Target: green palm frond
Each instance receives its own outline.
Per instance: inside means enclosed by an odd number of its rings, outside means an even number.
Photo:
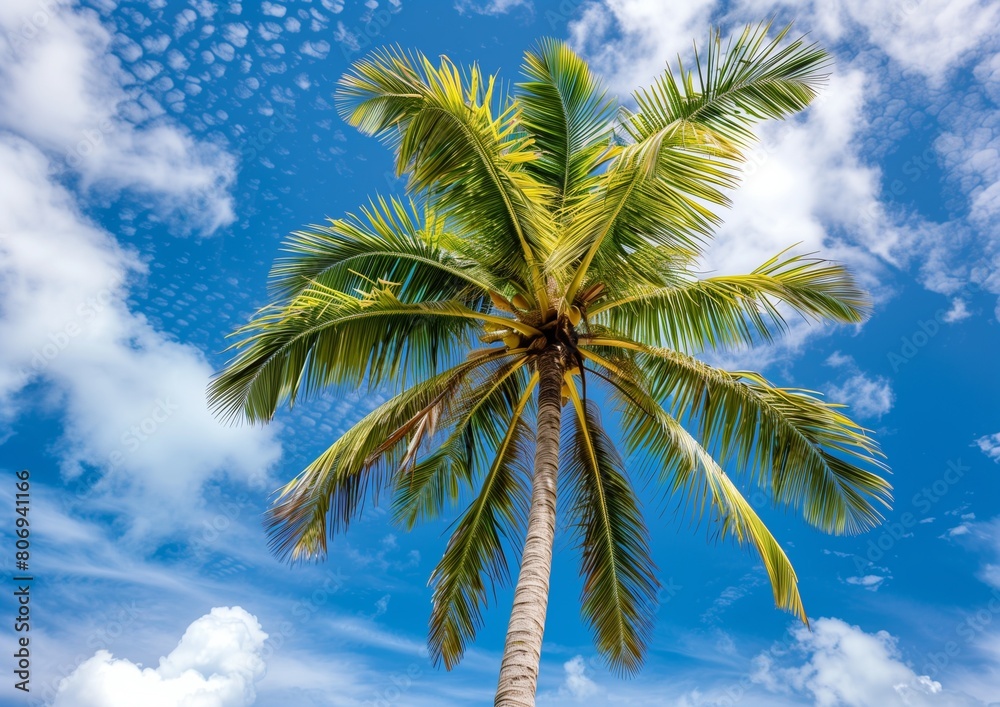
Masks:
[[[293,561],[322,557],[330,537],[345,530],[383,491],[391,494],[394,520],[407,529],[466,503],[430,581],[434,593],[428,640],[434,662],[454,668],[481,626],[490,593],[509,579],[508,559],[527,538],[497,699],[522,698],[537,684],[528,664],[540,654],[558,493],[567,501],[582,558],[582,612],[611,668],[626,675],[639,670],[650,640],[658,590],[647,527],[632,485],[644,466],[668,498],[762,558],[778,605],[807,621],[789,560],[729,476],[802,513],[809,523],[831,533],[854,533],[877,525],[891,497],[879,449],[866,430],[809,391],[775,386],[756,373],[723,371],[692,357],[697,352],[754,345],[782,333],[789,313],[811,320],[858,323],[868,314],[869,302],[844,267],[809,256],[777,255],[749,274],[700,277],[697,266],[737,180],[757,122],[788,117],[811,103],[827,54],[765,24],[747,28],[724,47],[717,31],[689,68],[679,64],[635,95],[635,110],[618,110],[586,63],[564,43],[546,39],[524,55],[523,80],[513,90],[482,70],[395,49],[381,49],[355,63],[338,84],[336,106],[345,121],[393,148],[398,175],[407,176],[408,199],[373,197],[355,213],[292,233],[270,274],[270,302],[234,333],[233,357],[208,386],[209,404],[218,417],[262,422],[323,388],[365,387],[391,397],[357,422],[280,491],[265,520],[274,552]],[[594,402],[586,402],[586,380],[611,386],[634,468],[626,468]],[[567,420],[556,402],[560,376],[569,413]]]
[[[806,318],[856,324],[866,317],[870,302],[844,266],[802,255],[783,258],[779,254],[747,275],[718,276],[661,287],[647,286],[632,280],[631,292],[603,301],[588,311],[589,321],[619,332],[627,338],[653,346],[664,346],[689,352],[753,345],[761,341],[771,341],[774,335],[785,330],[785,321],[778,305],[783,305]],[[624,288],[619,280],[619,293]]]
[[[830,56],[815,44],[806,44],[802,38],[784,43],[791,27],[787,26],[769,40],[770,23],[746,26],[741,35],[724,47],[720,31],[715,30],[703,55],[695,50],[695,72],[687,71],[678,59],[677,73],[669,69],[649,88],[633,94],[639,110],[625,114],[622,126],[634,141],[639,142],[671,125],[679,123],[695,124],[710,131],[721,149],[743,148],[755,140],[750,128],[760,120],[784,118],[805,108],[814,98],[825,77],[820,72],[830,64]]]
[[[828,63],[828,54],[814,45],[806,45],[801,39],[785,44],[788,26],[768,42],[769,23],[746,27],[742,35],[723,49],[720,33],[715,34],[703,59],[696,51],[697,83],[693,74],[678,65],[679,78],[669,69],[648,89],[635,93],[638,112],[625,111],[619,123],[632,144],[625,147],[608,172],[602,191],[605,202],[592,202],[580,210],[578,237],[560,245],[562,260],[581,259],[569,291],[571,296],[582,286],[592,262],[597,263],[644,240],[699,252],[703,240],[719,220],[708,206],[729,204],[722,190],[736,185],[738,175],[736,168],[753,137],[750,127],[764,118],[783,118],[809,105],[824,77],[819,73]]]
[[[498,276],[520,282],[526,295],[546,297],[538,264],[553,247],[552,216],[546,207],[553,199],[553,190],[534,179],[524,168],[524,164],[538,158],[529,138],[518,130],[517,104],[495,111],[495,77],[484,77],[476,65],[463,72],[445,57],[437,68],[419,52],[409,56],[397,50],[382,50],[354,64],[351,72],[342,79],[336,96],[343,119],[366,133],[383,137],[396,148],[398,175],[409,174],[411,190],[428,193],[437,210],[450,218],[463,233],[475,233],[483,248],[483,265]]]
[[[393,505],[394,519],[409,531],[417,522],[439,517],[448,504],[456,501],[462,489],[474,483],[478,469],[488,468],[501,442],[519,399],[529,383],[525,356],[517,354],[500,358],[497,365],[480,367],[469,376],[460,390],[450,394],[448,414],[439,420],[440,428],[451,431],[439,446],[403,474],[398,475]]]
[[[533,139],[533,147],[539,151],[539,158],[526,164],[526,169],[541,182],[556,188],[562,203],[570,202],[582,190],[592,185],[595,172],[609,156],[615,106],[614,100],[607,98],[598,78],[591,72],[589,66],[566,43],[550,39],[542,39],[536,50],[526,52],[523,71],[528,80],[518,85],[517,100],[521,107],[520,122]]]
[[[295,402],[300,393],[306,395],[332,385],[378,385],[390,379],[401,379],[404,385],[408,374],[418,380],[454,363],[470,344],[474,328],[486,322],[531,334],[538,331],[509,317],[478,312],[457,301],[401,302],[396,295],[397,283],[377,282],[367,291],[349,294],[312,282],[286,303],[266,307],[233,335],[241,337],[234,347],[240,350],[224,371],[211,382],[208,402],[219,414],[227,417],[242,414],[251,421],[270,420],[281,401]]]
[[[594,339],[587,343],[636,350],[635,360],[647,379],[651,395],[681,419],[696,427],[703,444],[715,452],[722,464],[734,463],[740,470],[752,474],[752,480],[766,490],[776,502],[801,510],[806,521],[824,531],[839,534],[855,534],[877,526],[883,519],[876,506],[889,507],[892,486],[875,471],[886,471],[878,446],[863,428],[838,411],[841,406],[821,401],[807,391],[773,386],[761,376],[751,372],[730,372],[709,365],[683,353],[638,345],[633,341],[605,339]]]
[[[630,455],[644,455],[655,468],[658,483],[664,487],[669,498],[690,509],[696,520],[703,518],[706,512],[718,528],[721,538],[733,538],[738,544],[752,546],[761,558],[770,579],[776,606],[794,614],[808,625],[808,620],[798,591],[796,574],[782,548],[719,464],[676,419],[665,410],[644,388],[640,373],[630,366],[631,360],[610,360],[590,354],[591,359],[604,370],[594,371],[611,384],[622,418],[624,437]]]
[[[482,622],[482,608],[487,604],[489,587],[508,582],[509,574],[504,548],[504,540],[517,542],[525,523],[530,493],[528,487],[531,441],[531,430],[522,417],[539,378],[535,373],[512,412],[503,437],[495,448],[492,463],[482,482],[478,496],[461,517],[442,558],[431,575],[430,581],[433,591],[429,641],[432,660],[450,669],[458,663]]]
[[[457,299],[476,309],[488,301],[488,290],[502,290],[506,283],[497,280],[477,263],[448,251],[444,245],[451,242],[444,219],[439,218],[428,207],[421,211],[413,201],[405,203],[395,198],[388,200],[381,197],[360,209],[360,214],[331,221],[328,226],[313,225],[307,230],[297,231],[285,242],[284,249],[289,255],[279,258],[272,269],[270,283],[272,293],[279,297],[292,297],[314,282],[328,288],[350,293],[367,288],[370,282],[379,280],[401,283],[400,299],[410,302]]]
[[[421,419],[433,406],[438,406],[438,414],[447,414],[449,402],[479,367],[503,365],[503,359],[516,356],[499,350],[495,355],[464,362],[449,370],[410,387],[373,410],[347,431],[293,480],[280,489],[276,501],[267,514],[266,522],[273,550],[280,556],[295,560],[319,558],[326,554],[328,536],[347,529],[352,519],[358,515],[366,498],[370,495],[377,498],[405,457],[409,435],[395,435],[395,442],[386,446],[386,441],[397,431]]]
[[[594,632],[596,645],[614,670],[633,675],[641,666],[652,631],[659,585],[650,555],[649,534],[621,458],[601,424],[598,406],[592,401],[582,402],[575,385],[569,385],[569,394],[575,412],[572,429],[565,442],[562,476],[569,489],[570,517],[575,518],[582,559],[581,573],[584,579],[582,598],[582,613]]]

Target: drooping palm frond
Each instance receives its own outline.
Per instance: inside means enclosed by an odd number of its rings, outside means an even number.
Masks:
[[[449,370],[413,385],[376,408],[339,437],[331,446],[290,482],[280,489],[275,503],[268,512],[266,522],[275,554],[294,560],[319,558],[325,555],[328,536],[344,531],[360,512],[367,496],[377,497],[388,484],[407,452],[410,434],[396,435],[397,431],[420,422],[435,407],[438,415],[446,415],[452,399],[476,370],[485,366],[504,366],[504,359],[517,355],[499,351],[494,355],[464,362]]]
[[[430,583],[433,588],[429,641],[432,660],[450,669],[458,663],[482,622],[482,609],[487,604],[489,588],[508,581],[509,574],[504,548],[504,539],[517,542],[525,523],[530,493],[528,487],[531,441],[531,428],[524,422],[523,414],[538,381],[536,373],[529,382],[506,424],[506,432],[494,448],[493,461],[482,482],[478,496],[461,517],[440,561],[431,575]]]
[[[695,520],[701,520],[707,512],[710,520],[718,529],[721,538],[733,538],[738,544],[752,546],[760,557],[768,574],[777,606],[794,614],[804,622],[808,621],[797,586],[797,577],[784,551],[720,465],[675,418],[667,412],[645,388],[641,373],[628,358],[608,359],[589,353],[589,358],[601,368],[599,375],[610,384],[622,418],[624,440],[630,455],[644,455],[654,470],[654,477],[669,499],[688,509]]]
[[[462,488],[472,488],[480,470],[488,468],[499,446],[522,393],[529,383],[525,355],[514,354],[500,358],[500,354],[492,354],[500,359],[497,365],[481,367],[472,373],[461,388],[450,395],[447,414],[439,419],[439,428],[450,431],[445,439],[432,451],[397,478],[393,507],[395,521],[409,531],[417,522],[439,517],[450,503],[457,501]]]
[[[260,310],[249,323],[234,333],[242,338],[233,346],[240,351],[224,372],[212,381],[209,391],[209,404],[225,417],[241,414],[251,421],[269,420],[282,401],[295,402],[300,393],[308,394],[332,385],[377,386],[390,379],[414,377],[418,380],[456,362],[469,345],[474,328],[486,322],[531,334],[537,330],[508,317],[476,311],[457,301],[401,302],[395,293],[396,283],[378,282],[368,291],[352,295],[312,282],[287,302]]]
[[[341,80],[336,99],[342,116],[365,133],[382,136],[396,148],[398,174],[409,174],[411,189],[427,193],[439,212],[448,216],[463,233],[474,233],[482,246],[483,265],[498,276],[520,283],[526,296],[546,298],[539,264],[553,247],[552,215],[547,207],[553,199],[553,190],[534,179],[522,166],[538,157],[528,137],[518,130],[516,103],[494,114],[496,78],[483,76],[476,65],[463,72],[445,57],[437,68],[419,52],[409,56],[397,50],[382,50],[354,64],[352,71]]]
[[[631,292],[600,302],[588,311],[588,321],[609,328],[630,339],[652,346],[667,347],[693,353],[706,350],[754,345],[784,331],[785,323],[779,304],[807,318],[857,324],[865,318],[869,305],[868,298],[843,266],[802,255],[783,258],[779,254],[747,275],[718,276],[661,287],[619,281],[619,291]]]
[[[807,522],[829,533],[855,534],[876,526],[883,519],[876,506],[888,507],[892,486],[875,471],[885,471],[878,446],[865,430],[840,412],[840,406],[823,402],[806,391],[772,386],[766,379],[752,372],[726,372],[680,352],[643,346],[627,340],[592,339],[589,344],[630,349],[637,352],[635,359],[649,381],[651,395],[681,419],[696,426],[701,443],[715,452],[721,464],[733,463],[779,502],[800,510]]]
[[[641,667],[652,631],[659,585],[651,557],[648,532],[622,460],[601,424],[598,407],[593,401],[583,402],[573,383],[568,389],[574,412],[572,425],[563,445],[566,449],[562,470],[563,484],[569,488],[570,517],[575,521],[581,555],[581,574],[584,580],[582,596],[582,613],[595,635],[596,646],[615,671],[632,675]]]
[[[526,163],[526,169],[541,182],[555,188],[559,197],[557,210],[567,203],[572,204],[577,195],[592,186],[596,171],[608,157],[613,124],[615,101],[607,97],[598,79],[583,60],[565,43],[549,39],[542,39],[537,49],[526,53],[523,70],[528,81],[519,84],[516,99],[521,106],[520,122],[533,138],[533,147],[539,151],[539,158]]]

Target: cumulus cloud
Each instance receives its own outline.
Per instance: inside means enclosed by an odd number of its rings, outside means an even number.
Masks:
[[[934,81],[940,81],[972,50],[979,47],[996,24],[1000,7],[987,0],[888,0],[874,4],[863,0],[833,0],[805,2],[798,0],[780,0],[795,13],[799,24],[815,28],[819,34],[831,40],[855,39],[859,31],[868,41],[908,71],[918,73]],[[770,16],[775,10],[774,0],[743,0],[737,4],[744,11],[750,11],[761,17]]]
[[[886,578],[878,575],[863,575],[865,576],[848,577],[845,581],[849,584],[860,586],[870,591],[877,591]]]
[[[594,696],[599,691],[596,683],[586,675],[586,665],[583,657],[579,655],[563,664],[565,675],[564,682],[560,692],[578,700]]]
[[[879,418],[890,411],[894,402],[894,397],[889,380],[882,376],[871,377],[864,373],[859,372],[851,375],[841,384],[830,386],[829,391],[829,396],[832,401],[846,403],[852,412],[861,417],[870,418]]]
[[[955,707],[982,703],[947,689],[939,682],[926,675],[917,674],[903,659],[897,647],[895,638],[885,631],[870,633],[836,618],[820,618],[813,623],[812,631],[802,628],[795,630],[792,651],[780,655],[762,654],[755,659],[753,682],[775,693],[788,693],[809,698],[816,707],[869,707],[873,705],[888,707]],[[789,665],[794,655],[804,656],[804,662]]]
[[[976,446],[985,454],[995,462],[1000,463],[1000,432],[994,434],[982,436],[975,441]]]
[[[145,668],[126,659],[117,659],[106,650],[99,651],[61,682],[52,707],[133,707],[140,704],[146,707],[249,707],[256,698],[255,683],[264,676],[265,664],[262,653],[267,637],[255,617],[239,607],[217,607],[191,624],[174,650],[165,657],[161,657],[157,668]]]
[[[830,355],[826,361],[827,365],[841,369],[845,372],[846,377],[840,385],[828,384],[829,397],[834,402],[848,404],[853,412],[863,417],[880,417],[891,410],[895,398],[889,380],[882,376],[871,377],[861,371],[852,357],[842,354],[838,351]]]
[[[72,194],[53,180],[51,163],[39,150],[21,139],[0,137],[0,230],[4,235],[0,245],[0,339],[20,342],[19,347],[5,347],[0,354],[0,408],[8,420],[25,406],[39,404],[63,411],[65,436],[57,443],[64,473],[71,478],[88,469],[98,469],[104,476],[100,492],[147,508],[136,516],[136,531],[150,530],[168,519],[179,520],[208,477],[225,475],[243,481],[256,477],[262,484],[267,470],[281,454],[272,430],[224,426],[213,419],[206,406],[204,390],[213,370],[198,348],[176,342],[127,306],[130,285],[144,277],[145,265],[137,254],[120,246],[114,238],[81,215]],[[21,394],[31,383],[41,383],[41,398]]]

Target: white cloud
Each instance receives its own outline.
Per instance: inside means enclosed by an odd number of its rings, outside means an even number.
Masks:
[[[192,622],[171,654],[161,657],[157,668],[145,668],[126,659],[116,659],[106,650],[99,651],[61,682],[52,707],[132,707],[138,704],[148,707],[249,707],[256,697],[255,682],[264,676],[265,666],[262,654],[267,634],[263,632],[256,618],[239,607],[220,607]]]
[[[799,0],[782,0],[796,15],[798,27],[808,26],[827,39],[856,41],[859,29],[873,47],[877,47],[906,70],[921,74],[937,82],[964,59],[971,50],[978,48],[996,25],[1000,8],[988,0],[886,0],[876,3],[863,0],[829,0],[804,3]],[[764,18],[774,13],[773,0],[744,0],[738,4],[741,10]]]
[[[816,252],[821,257],[846,263],[864,285],[880,299],[886,296],[884,260],[892,260],[892,245],[905,237],[906,230],[881,202],[881,171],[865,159],[859,151],[872,79],[860,66],[842,63],[835,65],[827,86],[808,111],[792,120],[765,123],[758,129],[759,143],[748,156],[743,182],[732,195],[732,208],[721,214],[724,221],[707,254],[704,270],[721,273],[746,273],[795,243],[795,252]],[[570,25],[570,38],[620,95],[649,82],[678,52],[689,53],[691,38],[703,38],[719,5],[707,0],[676,5],[640,0],[610,0],[586,6],[581,18]],[[823,329],[794,317],[779,348],[753,353],[753,365],[762,366],[799,347]],[[726,365],[746,365],[743,355],[732,361],[720,361]]]
[[[871,418],[879,418],[890,411],[894,402],[894,397],[889,380],[882,376],[871,377],[864,373],[859,372],[850,376],[841,385],[833,385],[829,387],[829,399],[833,402],[846,403],[852,412],[862,417]]]
[[[765,653],[757,657],[753,681],[773,692],[794,694],[809,698],[816,707],[921,707],[970,705],[979,703],[946,689],[938,682],[925,675],[920,675],[904,662],[896,644],[896,639],[883,630],[870,634],[837,618],[820,618],[814,622],[811,631],[802,627],[794,632],[793,652],[780,654]],[[802,664],[787,665],[795,653],[804,654],[806,660]]]
[[[218,148],[196,140],[179,127],[125,99],[129,76],[109,52],[110,37],[95,13],[56,2],[43,6],[19,0],[0,6],[0,30],[14,39],[0,45],[0,226],[0,339],[20,344],[0,350],[0,422],[7,423],[24,407],[37,405],[62,414],[64,435],[53,444],[67,477],[94,468],[104,477],[88,504],[116,511],[136,510],[131,528],[138,535],[157,528],[177,529],[201,508],[200,490],[207,479],[225,477],[264,485],[267,469],[280,455],[274,431],[224,427],[212,418],[205,405],[205,388],[213,369],[198,348],[177,342],[127,306],[129,292],[145,278],[146,262],[84,216],[76,194],[66,187],[65,169],[77,170],[84,192],[97,183],[111,189],[126,186],[151,198],[159,215],[170,213],[208,233],[232,219],[231,196],[232,160]],[[83,137],[90,146],[86,155],[68,153]]]
[[[531,0],[457,0],[455,6],[460,13],[469,12],[487,15],[497,15],[504,14],[516,8],[521,7],[531,8],[532,4]]]
[[[228,190],[235,177],[235,158],[215,143],[195,140],[184,128],[163,119],[164,110],[150,96],[128,87],[136,81],[110,51],[112,37],[93,11],[74,9],[67,0],[56,0],[43,6],[33,0],[7,0],[0,9],[0,32],[9,39],[0,46],[0,127],[22,136],[79,175],[83,188],[130,189],[151,198],[159,211],[184,216],[173,220],[176,228],[210,233],[234,220],[233,202]]]
[[[866,576],[848,577],[845,581],[849,584],[861,586],[870,591],[877,591],[886,578],[882,576],[874,575],[864,575]]]
[[[223,426],[210,415],[205,402],[205,388],[213,370],[198,348],[180,343],[152,327],[145,317],[130,311],[126,302],[130,281],[141,280],[145,267],[141,259],[78,213],[72,194],[51,179],[51,166],[42,153],[22,140],[0,137],[0,234],[0,295],[5,306],[0,316],[0,339],[20,342],[19,347],[5,347],[0,354],[0,403],[8,419],[25,406],[39,404],[59,410],[64,416],[64,436],[57,444],[64,472],[72,477],[89,466],[105,473],[101,495],[142,505],[133,528],[138,533],[185,518],[184,509],[197,507],[201,486],[208,478],[222,476],[264,484],[267,469],[281,454],[272,430]],[[32,381],[43,382],[41,400],[28,399],[19,393]]]
[[[598,694],[598,685],[586,675],[586,665],[583,657],[579,655],[563,664],[565,675],[564,683],[560,692],[568,695],[577,700],[581,700]]]
[[[948,323],[954,323],[970,317],[972,313],[968,309],[965,301],[959,298],[953,298],[952,305],[943,317],[944,321]]]
[[[980,450],[994,461],[1000,463],[1000,432],[994,434],[982,436],[975,441]]]
[[[881,417],[892,408],[894,398],[889,380],[883,376],[871,377],[861,371],[851,356],[844,355],[837,351],[828,357],[826,363],[832,367],[844,369],[848,375],[841,385],[828,384],[829,397],[832,402],[848,404],[853,412],[864,417]]]
[[[584,4],[580,17],[569,24],[570,42],[588,58],[595,70],[604,76],[612,90],[624,96],[641,86],[645,86],[664,69],[666,60],[673,61],[678,52],[688,52],[692,39],[704,39],[708,31],[714,0],[697,0],[681,3],[665,3],[659,0],[606,0]]]

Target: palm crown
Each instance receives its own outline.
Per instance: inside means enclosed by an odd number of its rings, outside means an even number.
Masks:
[[[789,560],[724,468],[828,533],[854,533],[876,525],[890,492],[876,444],[859,425],[808,391],[776,387],[756,373],[723,370],[694,357],[707,350],[752,345],[780,333],[786,313],[851,324],[865,318],[866,298],[843,267],[810,257],[779,255],[745,276],[698,277],[695,268],[728,197],[756,122],[797,113],[812,100],[827,58],[822,50],[760,27],[748,28],[725,48],[717,34],[691,70],[667,71],[626,110],[607,97],[586,63],[561,42],[543,41],[525,56],[524,81],[509,91],[474,65],[462,70],[445,57],[435,64],[420,54],[386,49],[358,62],[339,84],[340,115],[363,132],[381,137],[395,150],[398,174],[409,176],[410,200],[377,198],[353,215],[294,233],[271,274],[273,301],[236,332],[238,354],[210,385],[210,400],[220,415],[267,422],[282,404],[330,386],[398,386],[396,394],[347,431],[286,487],[268,515],[275,550],[293,560],[322,556],[329,536],[347,528],[368,498],[391,492],[395,518],[406,527],[441,514],[460,499],[469,499],[434,573],[429,642],[433,658],[453,667],[480,625],[492,584],[508,580],[510,550],[524,550],[502,671],[522,694],[534,693],[558,497],[563,502],[582,557],[582,607],[601,653],[621,672],[639,668],[652,627],[658,584],[633,479],[651,477],[667,497],[761,555],[778,605],[807,621]],[[605,428],[594,396],[613,401],[629,466]]]

